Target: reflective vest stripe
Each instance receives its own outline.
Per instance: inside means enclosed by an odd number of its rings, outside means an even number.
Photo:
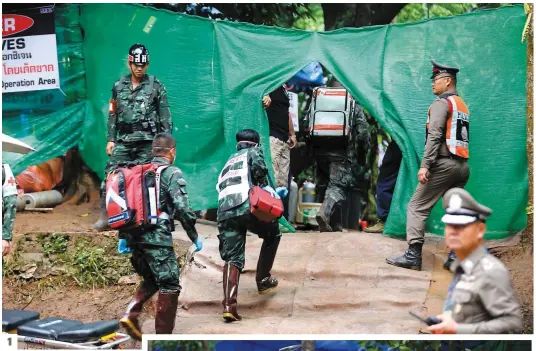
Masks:
[[[450,102],[452,107],[452,111],[449,115],[447,122],[447,131],[446,140],[447,146],[452,154],[456,154],[456,133],[458,113],[456,102],[452,95],[446,99]]]
[[[242,204],[247,200],[250,187],[249,181],[248,150],[244,149],[232,155],[226,163],[219,175],[216,189],[218,192],[218,200],[220,204],[220,210],[224,211]],[[240,182],[237,184],[227,184],[222,190],[221,185],[232,178],[239,178]],[[241,168],[233,169],[233,168],[241,162]],[[227,169],[227,172],[222,176],[223,171]]]
[[[451,153],[460,157],[469,158],[469,138],[468,134],[469,122],[469,112],[463,100],[457,95],[447,97],[447,101],[449,104],[449,114],[447,122],[446,144]],[[458,130],[461,126],[462,130]]]

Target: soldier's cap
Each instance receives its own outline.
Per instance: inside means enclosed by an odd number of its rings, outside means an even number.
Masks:
[[[446,213],[442,218],[442,222],[446,224],[457,225],[466,225],[474,222],[478,220],[485,221],[488,216],[492,213],[491,209],[478,203],[466,190],[459,188],[453,188],[446,192],[443,198],[443,207]]]
[[[451,67],[444,65],[442,65],[432,60],[431,59],[432,67],[432,75],[430,78],[432,79],[438,75],[443,73],[447,73],[455,77],[459,70],[458,68]]]

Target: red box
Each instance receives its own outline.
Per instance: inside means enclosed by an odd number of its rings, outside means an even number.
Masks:
[[[284,210],[282,201],[273,197],[268,191],[264,190],[258,186],[254,186],[249,190],[250,209],[251,213],[257,217],[260,221],[265,222],[271,222],[278,219],[282,216]]]

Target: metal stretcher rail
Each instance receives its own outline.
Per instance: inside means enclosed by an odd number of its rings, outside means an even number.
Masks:
[[[69,349],[96,350],[109,349],[115,349],[123,343],[131,339],[127,334],[120,333],[116,333],[115,336],[118,337],[116,340],[109,342],[103,342],[102,338],[98,340],[80,343],[76,343],[53,340],[34,337],[21,336],[17,336],[17,341],[20,343],[36,345],[54,347],[52,348]],[[103,345],[97,345],[101,343]]]

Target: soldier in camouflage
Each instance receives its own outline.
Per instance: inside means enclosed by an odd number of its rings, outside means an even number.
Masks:
[[[342,213],[340,210],[342,202],[346,200],[346,193],[349,189],[358,188],[364,180],[366,157],[366,153],[370,146],[370,138],[368,130],[368,123],[363,109],[356,103],[354,112],[350,117],[350,124],[351,132],[348,143],[345,148],[341,148],[311,147],[316,162],[315,166],[317,182],[317,189],[327,185],[323,202],[316,217],[321,232],[342,231]]]
[[[219,202],[217,216],[220,257],[225,261],[223,272],[223,318],[229,322],[242,320],[237,311],[237,294],[240,274],[245,265],[245,252],[246,234],[248,230],[258,235],[263,240],[256,271],[256,281],[259,294],[265,294],[277,287],[278,283],[277,279],[271,276],[271,271],[281,237],[277,220],[270,223],[260,222],[255,216],[251,214],[248,193],[251,186],[260,186],[269,191],[275,196],[275,192],[268,184],[268,170],[265,163],[262,150],[259,146],[260,136],[255,130],[245,129],[236,134],[237,146],[237,152],[231,155],[219,176],[216,188],[219,194],[218,198]]]
[[[127,309],[124,317],[120,319],[120,323],[134,339],[141,340],[141,329],[139,325],[138,317],[142,310],[143,304],[159,291],[155,321],[155,329],[157,334],[171,334],[174,327],[179,294],[181,289],[179,282],[179,269],[173,247],[172,234],[174,230],[174,219],[180,221],[190,240],[195,243],[198,252],[202,247],[202,243],[195,228],[196,217],[189,205],[186,187],[186,182],[180,169],[172,165],[176,155],[176,141],[170,133],[161,133],[156,135],[152,143],[152,153],[154,157],[151,162],[158,165],[170,165],[162,171],[160,179],[159,207],[162,212],[157,221],[156,226],[149,229],[139,227],[133,230],[119,232],[120,236],[125,238],[132,253],[131,262],[135,270],[143,279]]]
[[[100,218],[92,227],[100,231],[106,229],[108,225],[105,203],[105,179],[109,173],[119,166],[142,164],[150,162],[152,158],[151,149],[151,143],[155,135],[162,132],[172,133],[172,123],[167,96],[166,88],[156,77],[146,74],[149,64],[149,54],[147,48],[141,44],[135,44],[129,49],[128,66],[131,73],[116,81],[112,89],[112,98],[110,102],[106,152],[110,157],[105,168],[105,176],[101,186],[101,207]]]
[[[11,244],[12,238],[13,227],[16,214],[16,204],[17,196],[16,181],[8,164],[2,164],[2,215],[3,219],[2,224],[2,256],[8,255],[12,248]]]

